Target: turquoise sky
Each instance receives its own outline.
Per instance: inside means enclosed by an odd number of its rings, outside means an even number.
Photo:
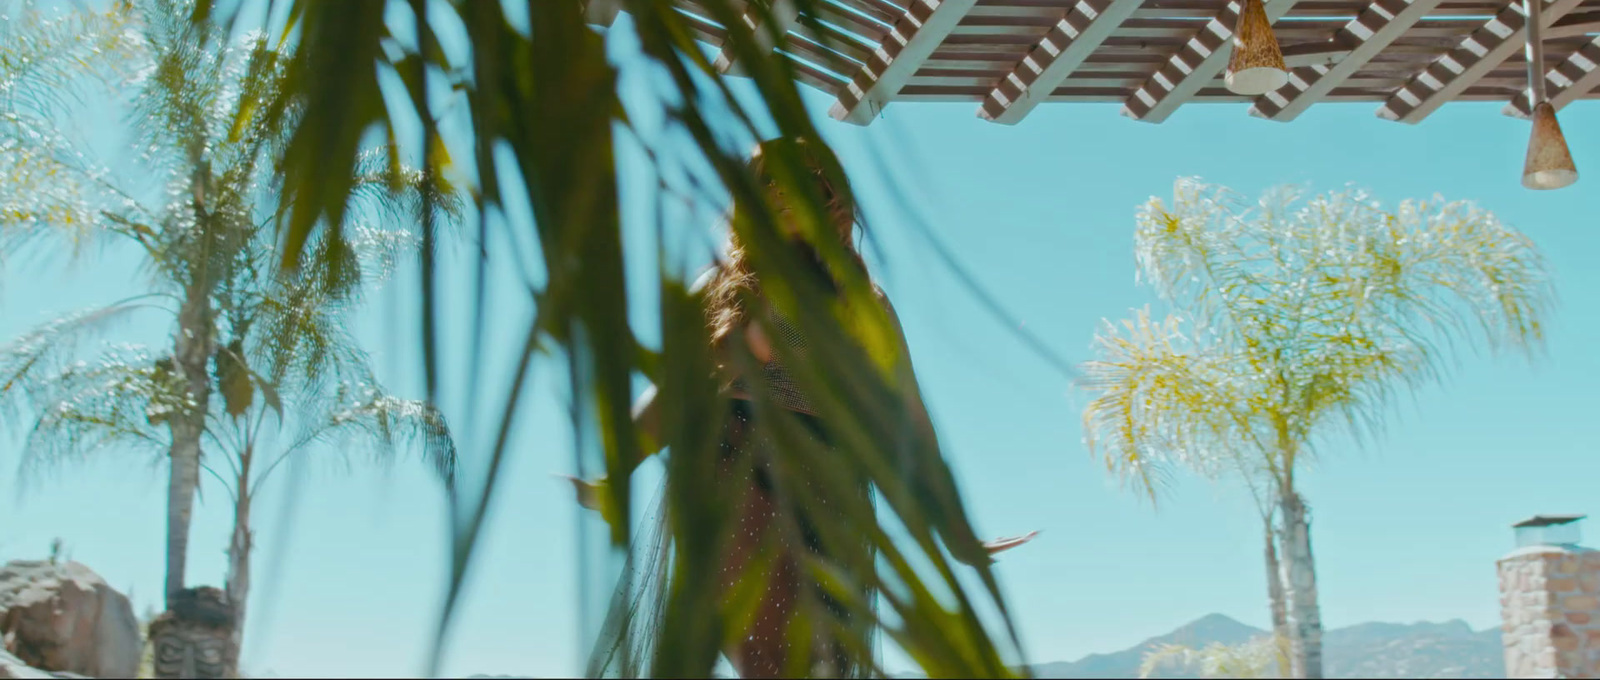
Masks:
[[[894,104],[869,128],[827,120],[829,98],[807,89],[807,102],[854,175],[883,251],[874,270],[900,311],[928,401],[980,532],[993,536],[1042,530],[1035,543],[1005,555],[998,568],[1032,660],[1041,663],[1119,649],[1213,611],[1264,626],[1266,613],[1259,524],[1243,489],[1179,478],[1156,508],[1111,480],[1083,446],[1078,418],[1085,399],[989,316],[920,239],[911,220],[921,219],[1025,326],[1071,362],[1085,360],[1097,325],[1155,300],[1134,282],[1133,209],[1152,195],[1168,197],[1175,177],[1197,175],[1251,194],[1285,181],[1331,190],[1354,182],[1391,205],[1403,198],[1473,198],[1531,236],[1550,259],[1560,298],[1545,357],[1532,365],[1516,357],[1466,354],[1443,384],[1398,404],[1388,433],[1364,449],[1332,447],[1303,483],[1312,506],[1324,620],[1330,628],[1366,621],[1466,620],[1479,629],[1499,624],[1493,561],[1512,547],[1509,523],[1539,512],[1599,512],[1594,414],[1600,373],[1600,274],[1592,264],[1600,245],[1594,183],[1600,180],[1600,108],[1582,102],[1561,114],[1583,181],[1561,192],[1531,193],[1518,184],[1528,125],[1501,115],[1499,104],[1452,104],[1416,127],[1379,120],[1372,104],[1317,106],[1289,125],[1250,118],[1244,105],[1189,105],[1159,126],[1123,119],[1114,105],[1043,105],[1015,128],[976,119],[975,104]],[[420,465],[343,467],[325,450],[310,457],[293,499],[271,492],[257,512],[259,551],[245,668],[255,676],[420,674],[447,574],[444,496]],[[577,508],[551,474],[571,471],[570,429],[557,366],[542,365],[513,443],[514,455],[450,643],[446,674],[570,675],[581,670]],[[21,432],[0,437],[0,560],[43,557],[54,537],[143,608],[160,603],[165,469],[148,458],[113,451],[24,487],[15,480]],[[133,253],[108,249],[88,253],[74,265],[55,254],[8,255],[0,282],[0,338],[11,338],[54,315],[122,297],[138,274]],[[392,390],[417,396],[414,279],[408,271],[377,295],[357,327]],[[624,154],[631,292],[649,306],[654,245],[649,185],[636,154]],[[444,404],[469,453],[482,451],[496,413],[468,411],[468,394],[491,406],[503,399],[504,379],[468,384],[464,359],[453,359]],[[194,529],[189,582],[221,584],[230,518],[221,489],[207,489]],[[499,376],[528,312],[510,271],[495,271],[486,376]],[[715,226],[710,218],[671,223],[668,236],[702,263]],[[461,301],[470,284],[460,247],[453,252],[446,297]],[[150,321],[128,325],[117,339],[156,341],[166,326]],[[446,355],[465,357],[466,328],[447,330]]]

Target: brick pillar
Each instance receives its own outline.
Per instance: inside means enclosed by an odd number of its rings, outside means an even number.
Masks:
[[[1600,551],[1575,546],[1535,545],[1516,550],[1497,562],[1503,621],[1503,640],[1507,678],[1600,678]]]

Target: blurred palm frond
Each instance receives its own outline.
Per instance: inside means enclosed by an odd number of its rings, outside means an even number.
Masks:
[[[453,166],[475,175],[469,193],[479,219],[475,333],[483,334],[484,271],[492,260],[540,273],[527,292],[538,318],[508,360],[514,366],[493,445],[482,452],[489,468],[483,482],[456,495],[451,577],[437,639],[442,642],[506,455],[507,435],[524,399],[534,355],[543,350],[567,363],[580,472],[598,465],[608,479],[608,516],[630,519],[630,476],[643,451],[629,412],[633,377],[643,374],[672,395],[663,434],[670,456],[666,483],[672,550],[665,631],[674,641],[642,667],[657,675],[708,675],[719,649],[739,635],[737,611],[723,610],[700,575],[715,558],[725,520],[709,463],[722,407],[706,363],[704,321],[680,274],[662,263],[661,351],[652,360],[634,338],[623,258],[616,135],[633,133],[605,38],[585,24],[585,2],[528,2],[516,19],[501,3],[365,0],[333,3],[271,0],[269,15],[292,17],[284,90],[297,105],[281,161],[283,184],[278,221],[286,270],[300,271],[316,260],[316,243],[344,238],[352,197],[361,194],[362,136],[417,129],[421,139],[397,141],[421,161],[422,177],[442,179]],[[747,209],[731,225],[747,249],[766,296],[804,332],[821,371],[800,371],[838,450],[825,466],[806,463],[828,454],[781,444],[773,464],[818,494],[780,492],[817,521],[822,541],[860,540],[862,526],[892,579],[866,563],[815,575],[837,593],[868,592],[895,610],[893,619],[872,615],[834,633],[861,659],[873,646],[873,631],[881,629],[933,676],[1001,677],[1012,674],[953,561],[978,576],[988,604],[1010,631],[1004,601],[930,427],[914,423],[909,358],[865,275],[845,273],[837,296],[809,283],[807,266],[779,235],[763,182],[743,162],[754,141],[771,138],[823,141],[796,88],[793,63],[770,50],[774,8],[767,3],[708,0],[699,5],[729,33],[726,47],[742,67],[739,85],[710,62],[687,14],[656,0],[622,0],[629,19],[608,29],[637,39],[638,58],[655,72],[653,88],[628,103],[664,114],[665,137],[639,135],[657,177],[689,178],[683,195],[724,194]],[[831,234],[828,209],[798,148],[778,143],[765,164],[820,258],[843,266],[851,256]],[[437,400],[444,359],[440,354],[435,217],[442,193],[425,191],[420,198],[424,372],[430,400]],[[629,520],[608,525],[617,555],[637,552]],[[841,502],[859,479],[876,489],[881,508]],[[508,203],[526,201],[533,211],[531,225],[499,219]],[[194,8],[195,23],[236,21],[203,0]],[[441,132],[446,117],[459,114],[471,137],[449,139]],[[796,618],[794,636],[834,624],[809,615]],[[818,24],[816,0],[797,0],[799,22]],[[880,513],[892,515],[905,538],[878,531]],[[397,75],[406,96],[385,98],[383,81]],[[495,229],[508,243],[534,246],[490,250],[486,245]],[[481,364],[475,351],[468,362],[469,383],[478,384]],[[405,28],[387,23],[391,15],[405,15]],[[866,600],[845,604],[867,614]]]

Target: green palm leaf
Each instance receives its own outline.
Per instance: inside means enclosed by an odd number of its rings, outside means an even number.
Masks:
[[[675,642],[632,667],[657,674],[706,675],[724,641],[737,637],[738,606],[723,610],[697,572],[716,559],[717,497],[704,476],[711,428],[722,409],[706,374],[677,374],[703,365],[704,323],[683,281],[663,265],[662,354],[641,353],[629,323],[618,206],[615,133],[630,130],[602,39],[584,25],[584,2],[528,2],[527,30],[513,26],[498,3],[380,2],[323,3],[275,0],[298,32],[285,87],[300,105],[284,158],[284,193],[279,208],[284,263],[293,270],[314,259],[319,239],[343,238],[351,197],[358,196],[359,139],[371,128],[393,140],[399,119],[420,120],[423,176],[442,177],[447,157],[476,172],[473,194],[481,249],[510,195],[532,207],[533,223],[502,228],[513,250],[479,254],[476,323],[481,335],[486,263],[496,258],[526,272],[538,320],[525,334],[493,447],[486,450],[487,482],[457,498],[452,570],[439,639],[448,623],[505,455],[505,442],[536,351],[546,347],[565,362],[573,397],[579,472],[597,464],[608,475],[610,516],[630,518],[629,474],[639,462],[640,440],[629,415],[631,381],[638,372],[673,388],[676,402],[663,430],[670,456],[666,500],[672,544],[663,628]],[[700,4],[729,31],[728,43],[756,96],[741,98],[704,55],[688,18],[666,2],[625,1],[643,57],[661,74],[658,98],[643,105],[659,108],[681,145],[649,149],[661,176],[694,176],[690,196],[717,186],[754,211],[732,226],[747,246],[766,295],[799,325],[828,372],[797,375],[838,438],[837,466],[805,466],[822,453],[780,445],[772,464],[826,490],[828,507],[796,495],[797,512],[832,518],[816,530],[842,556],[862,537],[841,528],[878,525],[878,507],[844,502],[846,489],[868,482],[905,536],[869,535],[875,554],[897,556],[882,579],[870,561],[829,573],[822,563],[805,565],[835,594],[866,593],[849,605],[864,612],[881,596],[901,621],[886,632],[935,675],[1010,675],[953,561],[974,571],[1009,627],[987,555],[974,534],[930,423],[918,421],[904,391],[914,381],[904,346],[865,276],[849,275],[838,297],[806,284],[805,264],[781,240],[761,186],[743,162],[749,144],[762,137],[820,139],[799,98],[792,64],[760,46],[756,31],[772,31],[770,20],[752,30],[739,16],[771,17],[768,5],[714,0]],[[797,151],[779,146],[767,163],[823,259],[841,265],[850,256],[826,234],[827,207]],[[417,221],[422,225],[425,375],[432,397],[441,363],[436,348],[431,196],[424,193]],[[440,136],[440,84],[455,92],[473,133],[463,148],[446,147]],[[873,615],[839,636],[864,661],[885,621]],[[400,76],[411,106],[398,108],[380,96],[379,80],[388,72]],[[633,545],[629,521],[609,526],[620,557],[653,550]],[[463,31],[470,50],[446,51],[434,35],[446,28]],[[410,9],[416,29],[390,32],[384,11]],[[790,633],[801,637],[832,624],[814,616],[801,616]],[[814,1],[800,1],[800,22],[817,25]],[[193,19],[228,22],[202,1]],[[496,164],[500,148],[512,164]]]

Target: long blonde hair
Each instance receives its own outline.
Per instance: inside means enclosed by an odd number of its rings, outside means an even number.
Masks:
[[[713,346],[719,346],[749,320],[749,313],[743,302],[747,293],[760,294],[759,282],[749,265],[744,246],[734,231],[730,230],[727,248],[707,287],[706,316]],[[854,244],[857,209],[854,197],[840,162],[828,147],[799,138],[791,142],[814,179],[823,196],[828,213],[838,230],[838,235],[858,265],[866,269]],[[775,183],[766,166],[767,152],[785,140],[775,139],[762,142],[749,159],[748,168],[751,174],[768,185]],[[736,201],[733,210],[735,215],[747,208]]]

